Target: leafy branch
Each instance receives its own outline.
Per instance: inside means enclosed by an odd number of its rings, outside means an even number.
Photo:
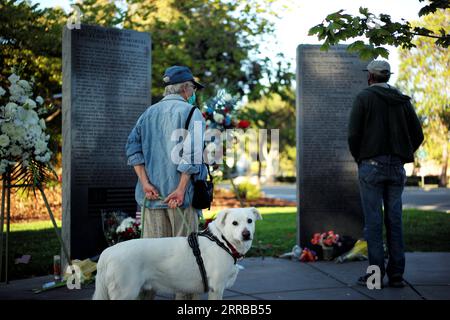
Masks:
[[[309,31],[309,36],[316,35],[319,40],[324,40],[321,49],[327,51],[331,45],[335,45],[346,40],[364,36],[368,38],[369,44],[367,45],[361,40],[354,41],[347,49],[351,52],[358,52],[361,59],[374,59],[380,56],[388,59],[389,51],[382,46],[385,45],[391,45],[406,49],[410,49],[417,46],[413,42],[414,37],[419,36],[436,39],[435,44],[442,47],[447,48],[450,44],[450,34],[442,27],[437,34],[431,30],[423,27],[414,27],[407,21],[402,18],[402,22],[395,22],[391,20],[391,16],[386,14],[375,15],[366,8],[360,7],[359,12],[360,16],[354,16],[347,14],[342,10],[329,14],[322,23],[312,27]],[[449,0],[434,0],[428,5],[422,8],[419,13],[419,16],[434,13],[439,9],[447,10],[450,6]]]

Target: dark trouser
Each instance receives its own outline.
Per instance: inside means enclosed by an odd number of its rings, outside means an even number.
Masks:
[[[399,276],[403,276],[405,265],[405,260],[402,227],[402,194],[406,180],[406,176],[401,159],[394,156],[378,156],[371,159],[362,160],[358,167],[361,199],[365,218],[364,236],[368,244],[369,265],[378,265],[383,276],[387,273],[388,277]],[[386,229],[387,245],[389,256],[387,267],[385,268],[383,241],[383,218],[382,205],[384,205],[384,222]]]

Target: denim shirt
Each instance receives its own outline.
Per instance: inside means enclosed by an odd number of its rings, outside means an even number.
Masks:
[[[127,163],[131,166],[143,164],[150,182],[158,191],[161,197],[165,198],[177,188],[182,173],[193,175],[194,179],[206,179],[207,170],[202,160],[205,126],[204,118],[198,108],[194,111],[188,128],[189,134],[184,129],[187,118],[192,106],[178,94],[169,94],[159,102],[149,107],[138,119],[127,140],[126,147]],[[189,207],[192,202],[193,192],[193,186],[190,180],[187,185],[182,208]],[[138,205],[143,206],[144,194],[140,181],[138,179],[135,191],[135,198]],[[156,209],[168,208],[168,205],[159,200],[146,200],[146,207]],[[187,137],[183,143],[183,136]]]

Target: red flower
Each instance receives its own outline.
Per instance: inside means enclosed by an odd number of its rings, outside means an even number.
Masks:
[[[313,245],[317,245],[320,244],[321,236],[321,234],[319,233],[315,233],[313,236],[312,240],[311,238],[311,242]]]
[[[250,126],[250,122],[247,120],[240,120],[238,124],[238,128],[246,129],[247,128]]]
[[[330,230],[330,231],[322,233],[318,233],[314,234],[312,240],[311,238],[311,243],[314,245],[318,245],[330,247],[337,243],[339,239],[339,235],[334,233],[334,231]]]

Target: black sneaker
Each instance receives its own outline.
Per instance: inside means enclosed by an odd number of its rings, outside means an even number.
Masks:
[[[405,283],[402,276],[395,276],[390,278],[389,279],[389,286],[395,288],[401,288],[405,287],[406,284]]]
[[[361,286],[367,287],[367,281],[370,276],[370,274],[365,274],[367,275],[362,276],[357,280],[357,284]]]
[[[363,286],[367,288],[367,282],[368,278],[373,274],[367,274],[363,276],[362,275],[359,279],[358,277],[357,283],[358,285]],[[381,283],[381,288],[384,288],[384,284],[382,280]]]

